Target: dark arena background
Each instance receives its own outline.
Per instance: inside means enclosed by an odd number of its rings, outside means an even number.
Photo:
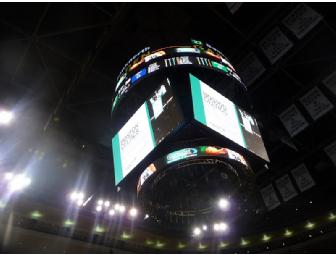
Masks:
[[[335,253],[336,229],[336,34],[335,3],[128,3],[0,3],[0,252],[5,253]]]

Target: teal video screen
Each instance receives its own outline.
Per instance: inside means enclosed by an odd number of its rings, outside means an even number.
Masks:
[[[173,95],[169,79],[168,78],[163,81],[149,98],[141,106],[117,133],[112,139],[112,148],[114,164],[115,185],[119,184],[159,143],[181,123],[183,119],[181,112]]]
[[[264,160],[269,161],[269,159],[260,132],[256,119],[247,112],[236,105],[231,101],[210,86],[191,74],[189,74],[192,98],[194,117],[197,121],[201,123],[229,139],[235,143],[247,149]]]

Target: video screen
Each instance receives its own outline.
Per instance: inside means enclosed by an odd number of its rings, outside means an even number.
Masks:
[[[182,115],[174,98],[169,79],[165,79],[154,92],[150,98],[141,106],[112,139],[112,146],[114,163],[115,181],[116,185],[130,173],[155,147],[172,131],[182,122]]]
[[[268,162],[269,160],[260,132],[256,119],[248,113],[236,105],[231,101],[203,82],[194,76],[190,74],[190,81],[192,94],[192,98],[194,114],[194,118],[198,121],[236,143],[252,152]]]

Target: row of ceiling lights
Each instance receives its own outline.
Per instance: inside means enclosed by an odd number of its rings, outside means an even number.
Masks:
[[[221,221],[213,223],[213,231],[216,233],[227,233],[229,229],[229,225],[226,222]],[[228,198],[220,198],[217,203],[217,207],[221,210],[225,212],[230,210],[231,206],[231,204]],[[204,235],[204,233],[208,231],[208,226],[204,224],[205,225],[200,226],[197,226],[193,228],[192,235],[194,237],[200,237]]]
[[[103,199],[99,199],[96,201],[95,208],[95,212],[101,214],[105,214],[105,213],[111,216],[117,215],[124,215],[127,209],[125,205],[121,203],[117,203],[113,204],[108,200]],[[85,193],[81,191],[73,191],[70,195],[70,201],[79,207],[85,207],[90,200],[92,199],[93,195],[89,197],[89,198],[85,200]],[[132,219],[136,218],[138,214],[138,210],[134,207],[130,207],[128,210],[128,214]],[[147,214],[145,217],[146,218]]]

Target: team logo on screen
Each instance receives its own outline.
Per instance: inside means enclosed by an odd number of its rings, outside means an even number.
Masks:
[[[159,70],[160,66],[157,62],[155,62],[151,64],[148,66],[148,73],[151,73],[156,71]]]
[[[188,56],[183,56],[175,58],[177,59],[177,63],[180,65],[187,64],[192,64],[192,63],[189,58]]]
[[[144,58],[145,62],[147,62],[157,58],[165,55],[166,53],[163,51],[160,51],[156,52],[147,56]]]
[[[195,148],[186,148],[168,154],[167,157],[166,162],[167,160],[167,164],[184,159],[192,157],[197,156],[197,149]]]

